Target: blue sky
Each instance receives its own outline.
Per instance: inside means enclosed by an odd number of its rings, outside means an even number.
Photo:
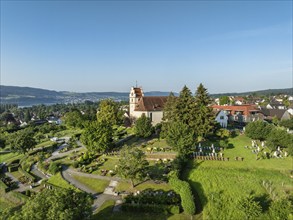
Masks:
[[[193,91],[202,82],[210,93],[236,92],[275,88],[292,88],[292,1],[1,1],[1,85],[12,85],[36,87],[62,91],[86,92],[93,91],[128,91],[135,81],[147,91],[180,91],[185,84]]]

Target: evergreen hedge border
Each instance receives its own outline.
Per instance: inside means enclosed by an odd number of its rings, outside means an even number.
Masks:
[[[181,204],[183,209],[185,213],[192,215],[195,214],[196,210],[196,209],[193,196],[189,183],[185,181],[179,179],[176,173],[174,171],[169,177],[169,183],[174,190],[174,191],[180,195],[181,199]]]

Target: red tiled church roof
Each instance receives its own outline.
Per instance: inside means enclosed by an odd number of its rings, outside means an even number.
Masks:
[[[137,105],[136,106],[135,111],[162,111],[165,103],[166,103],[168,97],[166,96],[147,96],[149,97],[144,97],[140,98],[140,99]]]

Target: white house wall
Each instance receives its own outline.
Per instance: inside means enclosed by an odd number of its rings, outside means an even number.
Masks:
[[[163,117],[163,112],[161,111],[133,111],[132,117],[135,117],[137,119],[143,114],[144,114],[148,117],[150,118],[150,117],[152,113],[152,124],[155,125],[161,122]]]
[[[222,127],[226,128],[228,123],[228,117],[225,113],[224,111],[221,111],[217,116],[215,120],[222,126],[220,127]],[[221,115],[223,118],[224,119],[221,119]]]

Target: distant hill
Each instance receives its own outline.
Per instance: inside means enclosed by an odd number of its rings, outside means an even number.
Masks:
[[[255,95],[261,96],[264,95],[278,95],[280,94],[293,95],[293,88],[286,88],[284,89],[271,89],[255,91],[246,92],[238,93],[227,93],[211,94],[212,97],[217,98],[215,97],[226,96],[238,96]]]
[[[129,92],[93,92],[79,93],[64,91],[58,91],[27,87],[10,86],[0,85],[0,99],[1,103],[15,103],[21,106],[27,106],[41,104],[67,103],[82,102],[86,100],[95,101],[107,98],[111,98],[118,101],[123,100],[127,101],[129,97]],[[282,93],[283,94],[292,94],[292,88],[285,89],[271,89],[258,91],[254,91],[241,93],[229,93],[215,94],[211,94],[212,97],[218,97],[226,95],[231,96],[242,96],[251,94],[264,95],[274,95]],[[168,96],[170,92],[154,91],[149,92],[145,92],[145,96]],[[178,93],[173,93],[177,96],[178,96]]]
[[[1,103],[15,103],[21,106],[28,106],[40,104],[68,103],[79,102],[86,101],[84,100],[97,101],[107,98],[111,98],[115,100],[123,100],[127,101],[129,98],[129,92],[90,92],[80,93],[64,91],[58,91],[27,87],[10,86],[0,85],[0,97]],[[168,96],[170,92],[153,91],[151,92],[146,92],[144,96]]]

